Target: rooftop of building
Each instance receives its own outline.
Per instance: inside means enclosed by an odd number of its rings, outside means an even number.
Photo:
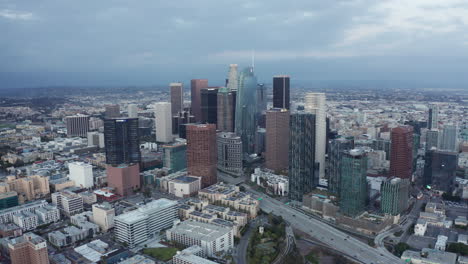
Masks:
[[[47,201],[43,200],[36,200],[25,204],[1,210],[0,213],[1,214],[15,213],[16,212],[20,210],[32,207],[49,205],[48,204]]]
[[[214,262],[204,258],[198,256],[188,252],[182,251],[183,252],[179,252],[173,257],[184,261],[187,263],[208,264],[217,264],[217,262]]]
[[[431,263],[450,264],[455,264],[457,259],[457,254],[453,253],[436,250],[435,249],[423,248],[421,252],[420,252],[409,250],[404,251],[401,257],[401,259],[405,260],[408,259],[421,259],[421,260],[425,259],[431,261]]]
[[[9,242],[9,244],[14,245],[26,242],[29,242],[35,245],[39,244],[40,243],[46,242],[45,239],[33,233],[27,233],[22,236],[10,239]]]
[[[157,211],[165,209],[172,206],[176,206],[178,202],[163,198],[162,199],[154,200],[146,204],[141,206],[135,210],[122,214],[116,217],[115,220],[118,221],[129,224],[144,220],[151,211]]]
[[[11,192],[0,193],[0,199],[3,199],[12,197],[17,196],[17,192],[13,191],[9,191]]]
[[[152,264],[156,263],[152,260],[141,255],[136,255],[132,257],[127,259],[120,262],[117,263],[119,264]]]
[[[196,181],[200,181],[201,179],[200,177],[185,175],[181,175],[183,176],[179,176],[172,180],[170,180],[174,182],[185,183],[191,183]]]
[[[182,234],[191,238],[196,239],[208,241],[212,241],[230,232],[232,230],[229,228],[220,226],[207,223],[198,222],[196,221],[188,220],[179,223],[173,227],[170,231],[176,233]]]

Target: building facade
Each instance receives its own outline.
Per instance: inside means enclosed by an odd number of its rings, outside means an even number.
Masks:
[[[109,164],[116,165],[126,163],[139,163],[141,160],[141,156],[139,140],[138,118],[124,118],[122,119],[109,119],[105,120],[104,125],[105,150],[106,152],[106,163]]]
[[[187,168],[186,154],[187,146],[186,140],[180,140],[170,144],[166,144],[162,146],[163,152],[163,166],[170,169],[171,173],[177,172],[183,170]]]
[[[22,236],[8,240],[8,250],[10,255],[11,263],[14,264],[49,264],[49,260],[47,246],[47,242],[41,237],[33,233],[27,233]]]
[[[302,202],[303,195],[314,189],[318,184],[319,179],[316,171],[315,160],[315,141],[316,117],[314,114],[301,112],[292,114],[290,118],[289,156],[289,199]]]
[[[159,142],[166,143],[171,142],[173,138],[172,133],[172,120],[171,107],[171,103],[165,102],[159,102],[154,105],[155,116],[156,136],[156,141]]]
[[[289,129],[290,115],[289,111],[285,108],[272,108],[266,112],[266,132],[265,145],[266,149],[265,154],[265,167],[272,170],[277,171],[287,170],[289,165],[288,153],[289,147]]]
[[[200,93],[201,101],[201,118],[200,122],[202,123],[217,124],[217,120],[218,108],[217,103],[218,99],[218,89],[220,88],[206,88],[201,90],[201,95]]]
[[[67,129],[67,136],[70,137],[87,137],[87,134],[89,130],[89,116],[85,115],[77,114],[79,115],[65,117],[65,121]]]
[[[273,77],[273,107],[275,108],[286,109],[290,110],[290,77],[286,75],[279,75]]]
[[[240,73],[239,78],[236,102],[235,127],[235,131],[241,138],[243,145],[243,149],[244,153],[251,154],[255,153],[255,143],[257,128],[257,117],[256,113],[257,109],[256,102],[257,104],[257,80],[252,67],[250,67],[245,69]]]
[[[340,210],[343,214],[354,217],[364,212],[366,206],[367,192],[367,155],[362,149],[352,149],[344,152],[341,162],[341,173]]]
[[[187,168],[190,175],[202,177],[202,186],[205,187],[213,184],[217,182],[217,158],[216,135],[216,125],[212,124],[189,124],[187,127]]]
[[[242,147],[242,143],[241,138],[234,133],[230,132],[221,132],[217,134],[217,168],[218,170],[228,174],[239,176],[243,175],[242,154],[243,156]]]
[[[344,151],[354,149],[354,140],[351,136],[351,138],[339,138],[331,140],[329,144],[329,164],[328,171],[329,177],[328,182],[329,192],[337,196],[341,195],[340,194],[341,182],[341,161]]]
[[[230,92],[228,88],[223,87],[218,89],[217,100],[217,130],[224,132],[234,132],[235,116],[236,94],[235,90]]]
[[[80,162],[72,162],[68,164],[70,174],[69,175],[69,179],[73,181],[74,181],[76,187],[85,188],[90,188],[94,186],[94,182],[92,165],[86,163]]]
[[[200,121],[201,119],[201,90],[207,88],[208,86],[208,80],[206,79],[192,79],[191,82],[191,109],[196,121]]]
[[[429,130],[434,129],[438,129],[438,119],[439,109],[438,105],[437,105],[434,104],[429,107],[428,116],[428,120],[427,127]]]
[[[390,169],[389,176],[394,177],[410,179],[410,181],[412,177],[413,155],[413,128],[410,126],[402,126],[391,129],[391,136]]]
[[[98,225],[103,232],[107,232],[110,229],[114,227],[115,210],[110,203],[103,203],[101,204],[93,204],[92,207],[92,219],[94,223]]]
[[[410,183],[408,179],[393,178],[389,178],[381,184],[381,211],[387,214],[396,215],[400,214],[405,211],[408,207],[409,193]]]
[[[317,162],[319,166],[319,177],[324,179],[325,173],[325,166],[326,140],[326,97],[324,93],[307,93],[305,97],[305,111],[315,114],[316,118],[315,147],[315,162]]]
[[[119,118],[120,116],[120,107],[118,104],[114,104],[112,105],[105,105],[105,114],[104,112],[105,119]]]
[[[177,115],[179,112],[183,111],[183,84],[181,83],[171,83],[170,86],[171,107],[171,116]]]
[[[106,169],[108,186],[114,188],[117,195],[125,196],[133,194],[135,190],[139,189],[141,185],[140,176],[140,171],[139,164],[123,164],[116,166],[112,166],[108,165]]]

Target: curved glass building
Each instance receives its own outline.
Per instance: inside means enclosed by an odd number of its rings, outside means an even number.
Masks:
[[[255,153],[255,137],[257,129],[257,121],[256,117],[257,107],[257,79],[254,74],[253,67],[247,67],[239,74],[238,83],[238,88],[236,101],[235,130],[236,134],[240,136],[242,141],[244,153],[251,154]]]

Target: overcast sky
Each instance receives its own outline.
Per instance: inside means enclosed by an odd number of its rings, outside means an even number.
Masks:
[[[247,1],[243,0],[6,0],[0,0],[0,87],[27,87],[43,85],[149,85],[180,81],[187,83],[191,78],[209,78],[212,85],[221,85],[230,63],[236,63],[243,67],[251,64],[251,53],[255,49],[255,68],[260,81],[271,82],[271,76],[277,74],[290,74],[293,84],[319,80],[380,80],[421,82],[426,84],[445,83],[468,87],[468,0],[462,0],[282,0]]]

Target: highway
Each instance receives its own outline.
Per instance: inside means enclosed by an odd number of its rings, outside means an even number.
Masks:
[[[262,198],[260,205],[261,209],[266,212],[281,216],[295,228],[307,234],[334,249],[358,260],[363,263],[370,264],[391,264],[404,263],[401,259],[386,251],[373,248],[362,242],[322,222],[312,218],[266,195],[257,192],[244,185],[250,192]]]

